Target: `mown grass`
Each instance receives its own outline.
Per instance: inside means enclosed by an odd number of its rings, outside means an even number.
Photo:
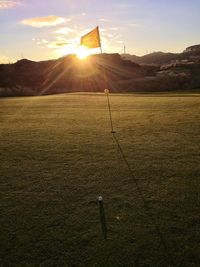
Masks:
[[[0,141],[1,211],[1,266],[99,266],[106,267],[125,266],[129,267],[136,266],[170,266],[170,260],[150,219],[145,212],[144,207],[133,180],[123,161],[110,131],[106,98],[101,94],[67,94],[63,95],[36,97],[0,99]],[[121,145],[153,215],[167,244],[174,266],[199,266],[200,258],[200,217],[199,213],[200,143],[200,94],[168,93],[167,94],[111,95],[111,102],[116,135]],[[99,212],[96,199],[100,194],[104,197],[108,231],[108,241],[103,241],[99,220]]]

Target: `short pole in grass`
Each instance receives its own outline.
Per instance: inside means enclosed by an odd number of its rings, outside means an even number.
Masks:
[[[107,98],[109,113],[110,120],[111,126],[111,133],[115,133],[114,129],[113,128],[113,124],[111,110],[110,102],[109,97],[109,90],[107,89],[105,89],[104,92],[106,94]]]
[[[100,220],[102,232],[104,240],[107,240],[107,231],[106,220],[104,208],[103,204],[103,200],[102,196],[99,196],[98,199],[99,208],[100,216]]]

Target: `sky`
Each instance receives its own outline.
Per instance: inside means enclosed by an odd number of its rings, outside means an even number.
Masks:
[[[200,44],[200,0],[111,0],[14,0],[12,1],[0,0],[0,63],[14,62],[22,58],[26,58],[37,61],[57,58],[72,53],[76,53],[80,40],[81,36],[87,33],[98,25],[100,30],[103,52],[110,53],[123,53],[125,44],[127,53],[138,55],[142,55],[156,51],[171,52],[181,52],[187,47],[191,45]],[[90,53],[98,53],[99,49],[94,49]]]

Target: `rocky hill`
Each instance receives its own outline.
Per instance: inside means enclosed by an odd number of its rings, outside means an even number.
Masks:
[[[102,92],[105,88],[109,88],[113,92],[155,91],[160,91],[182,89],[200,88],[200,63],[196,62],[190,63],[186,62],[161,65],[140,65],[132,61],[123,59],[119,54],[101,54],[97,55],[92,55],[85,60],[80,60],[74,55],[69,55],[55,60],[36,62],[25,59],[19,61],[13,64],[4,64],[0,65],[0,96],[19,95],[41,95],[68,92],[86,91],[87,92]],[[159,54],[158,57],[163,55]]]
[[[19,61],[14,64],[0,65],[0,81],[1,95],[3,90],[7,94],[32,95],[60,93],[62,92],[85,91],[101,91],[108,86],[114,90],[113,84],[120,80],[124,80],[141,77],[145,76],[147,71],[139,65],[130,61],[120,59],[122,58],[117,54],[103,54],[99,55],[93,55],[85,60],[80,60],[74,55],[63,57],[56,60],[36,62],[25,59]]]

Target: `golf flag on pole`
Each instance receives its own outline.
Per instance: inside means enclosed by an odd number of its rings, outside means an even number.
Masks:
[[[85,35],[81,37],[81,45],[86,47],[89,48],[96,48],[100,47],[101,49],[101,44],[99,31],[99,27],[97,25],[97,27]]]

